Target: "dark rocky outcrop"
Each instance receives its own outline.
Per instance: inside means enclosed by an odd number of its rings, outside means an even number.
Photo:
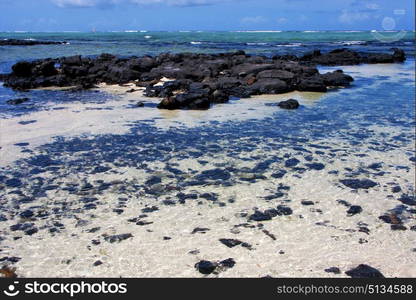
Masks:
[[[12,74],[2,75],[5,86],[20,90],[54,86],[63,87],[75,86],[77,90],[92,88],[98,83],[121,84],[133,82],[138,86],[146,88],[144,95],[148,97],[159,97],[163,99],[157,107],[161,109],[209,109],[212,104],[227,102],[230,97],[247,98],[254,95],[265,94],[277,94],[297,90],[301,91],[326,92],[329,87],[348,87],[353,80],[351,76],[344,74],[342,70],[321,74],[316,67],[317,64],[328,65],[350,65],[362,63],[372,63],[401,62],[405,59],[404,52],[395,48],[393,54],[362,54],[346,49],[338,49],[327,53],[315,51],[299,58],[295,56],[276,56],[272,58],[261,56],[250,56],[241,51],[232,53],[210,54],[184,53],[174,54],[166,53],[153,57],[148,56],[138,57],[120,58],[110,54],[102,54],[95,58],[75,56],[52,59],[43,59],[30,62],[24,61],[16,63],[12,68]],[[164,77],[170,79],[162,85],[155,85]]]
[[[327,53],[323,54],[318,50],[308,53],[299,59],[300,61],[304,61],[322,65],[332,66],[339,65],[355,65],[365,63],[388,63],[403,62],[405,59],[405,54],[403,50],[397,48],[393,48],[393,54],[375,53],[370,53],[362,54],[352,51],[348,49],[343,48],[341,49],[336,49]]]
[[[66,44],[66,42],[52,41],[47,41],[31,40],[11,39],[3,39],[5,40],[0,40],[0,46],[24,46],[43,45],[49,45]]]

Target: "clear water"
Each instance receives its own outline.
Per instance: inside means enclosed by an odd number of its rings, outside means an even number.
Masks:
[[[242,49],[254,54],[301,53],[315,48],[327,50],[342,46],[361,51],[387,52],[394,45],[407,50],[409,58],[404,64],[340,67],[356,79],[350,88],[330,91],[323,97],[311,103],[304,103],[297,111],[285,111],[271,106],[266,116],[261,114],[264,103],[256,99],[236,100],[213,108],[226,116],[230,112],[247,114],[236,105],[244,100],[253,116],[244,120],[212,117],[211,111],[200,113],[201,122],[189,126],[180,123],[181,117],[193,113],[184,111],[167,127],[161,128],[158,124],[164,117],[163,113],[141,121],[125,120],[126,134],[93,134],[56,136],[40,147],[18,146],[29,156],[0,169],[1,182],[19,177],[21,184],[18,188],[9,187],[1,191],[3,197],[0,205],[1,229],[5,236],[0,245],[5,255],[23,257],[17,266],[22,275],[67,276],[109,275],[108,270],[114,276],[198,276],[193,267],[197,259],[187,253],[196,248],[201,249],[201,258],[222,259],[233,256],[239,264],[247,267],[228,271],[229,276],[264,276],[271,272],[277,276],[306,276],[303,270],[311,270],[310,276],[328,276],[322,269],[336,265],[348,269],[353,261],[359,263],[374,263],[388,276],[410,276],[403,271],[414,264],[414,234],[411,230],[396,232],[379,220],[379,216],[394,208],[403,212],[403,223],[409,228],[415,225],[413,204],[403,205],[399,197],[405,194],[414,199],[415,133],[415,86],[412,32],[405,39],[393,44],[382,43],[374,40],[369,32],[347,33],[322,32],[318,33],[170,33],[148,32],[143,33],[119,33],[21,34],[21,38],[30,38],[69,41],[69,45],[0,48],[0,68],[7,73],[11,64],[20,59],[32,59],[76,54],[91,55],[107,52],[123,55],[139,55],[173,51],[221,52]],[[78,103],[81,118],[86,103],[103,104],[117,96],[93,92],[74,93],[58,91],[37,91],[18,93],[2,87],[0,91],[1,116],[10,120],[41,110],[51,111],[65,103]],[[247,222],[245,217],[235,218],[243,211],[251,213],[255,208],[267,209],[279,204],[289,205],[295,212],[292,219],[281,219],[265,224],[278,238],[277,244],[293,256],[291,264],[282,264],[277,257],[271,256],[266,268],[261,268],[265,256],[278,251],[258,229],[247,229],[247,235],[241,235],[257,249],[249,252],[232,252],[218,242],[219,238],[241,236],[228,233],[237,224]],[[172,236],[172,244],[151,241],[144,229],[125,221],[136,215],[146,205],[160,207],[157,217],[151,217],[153,234]],[[32,222],[40,230],[32,236],[17,232],[11,233],[9,227],[21,221],[18,213],[30,209],[42,215]],[[99,238],[110,227],[116,234],[133,232],[132,245],[125,241],[116,246],[103,241],[101,246],[87,250],[92,238]],[[369,178],[378,184],[374,189],[355,191],[340,185],[340,179]],[[348,217],[337,199],[342,199],[363,207],[363,213],[353,217]],[[187,232],[198,226],[212,228],[212,233],[200,240],[188,238]],[[17,107],[4,104],[7,99],[16,96],[29,96],[30,101]],[[90,226],[103,228],[94,237],[77,224],[80,219]],[[198,194],[198,202],[190,200],[180,205],[178,192]],[[323,213],[301,206],[300,201],[307,199],[314,200]],[[109,269],[89,267],[101,255]],[[51,254],[43,249],[54,246],[59,237],[61,250]],[[204,192],[215,193],[218,200],[212,202],[201,197]],[[356,232],[357,224],[369,227],[370,235]],[[74,262],[63,267],[51,262],[68,258]],[[80,189],[88,181],[95,188],[86,192]],[[108,184],[109,180],[122,179],[123,185]],[[114,120],[99,119],[115,129]],[[401,193],[392,194],[391,187],[401,186]],[[140,258],[128,249],[140,247]],[[130,263],[122,268],[119,257],[127,259]],[[92,196],[97,198],[93,205],[83,198]],[[136,108],[138,115],[146,115],[147,109]],[[370,243],[358,244],[358,237],[368,239]],[[16,37],[16,34],[1,34],[0,38]],[[366,41],[347,46],[346,41]],[[154,180],[155,176],[161,178],[162,188]],[[298,160],[296,167],[287,164],[294,159]],[[386,256],[384,251],[391,251],[398,256]],[[155,250],[161,258],[153,262]],[[143,267],[143,274],[137,271],[151,261],[151,266]],[[321,73],[335,68],[321,67]],[[200,212],[205,217],[193,216],[193,212]],[[31,125],[15,125],[23,130]],[[121,208],[125,211],[120,215],[114,211]],[[329,239],[337,235],[342,236],[340,240]],[[295,249],[304,249],[304,253],[297,253]],[[23,239],[12,239],[16,236],[23,235]],[[184,250],[176,255],[175,248]],[[47,120],[35,119],[39,124]],[[325,220],[326,227],[319,225]],[[63,247],[70,244],[78,247]],[[55,225],[57,221],[65,227]]]

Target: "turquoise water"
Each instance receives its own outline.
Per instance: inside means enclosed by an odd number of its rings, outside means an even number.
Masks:
[[[8,72],[12,64],[18,60],[66,56],[78,54],[85,55],[97,55],[104,52],[120,55],[154,55],[165,52],[196,52],[213,53],[243,50],[251,54],[260,54],[270,56],[278,54],[301,54],[314,49],[319,49],[326,51],[342,47],[347,47],[358,51],[379,52],[389,51],[393,47],[401,47],[410,55],[414,55],[414,32],[407,32],[398,41],[392,42],[380,41],[373,32],[341,32],[331,31],[329,32],[129,32],[83,33],[79,32],[63,33],[0,33],[0,39],[13,38],[58,41],[66,41],[70,44],[62,45],[42,45],[27,47],[5,46],[0,48],[0,73]],[[395,32],[385,32],[381,34],[389,40],[402,34]]]

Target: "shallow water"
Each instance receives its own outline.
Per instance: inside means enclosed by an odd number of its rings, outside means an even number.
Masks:
[[[324,272],[326,268],[337,266],[344,272],[363,262],[377,268],[386,276],[416,276],[413,266],[416,261],[415,214],[415,110],[414,59],[401,64],[342,67],[356,79],[351,88],[334,90],[327,93],[301,93],[234,100],[206,111],[165,111],[154,108],[157,99],[142,98],[139,93],[127,94],[109,89],[80,93],[40,91],[29,92],[36,100],[16,110],[2,109],[1,144],[0,256],[21,258],[14,265],[19,276],[202,276],[193,266],[201,259],[216,260],[235,258],[236,266],[211,276],[305,276],[346,276]],[[256,221],[250,217],[254,212],[274,208],[280,205],[291,208],[291,214],[277,215],[270,220]],[[297,97],[302,105],[297,111],[286,111],[270,104],[286,97]],[[237,239],[250,245],[230,248],[218,241],[223,238]],[[399,229],[378,217],[393,214]],[[362,210],[354,214],[347,213],[352,206],[360,206]],[[146,101],[144,109],[133,106],[138,100]],[[333,68],[321,68],[322,73]]]
[[[0,73],[9,72],[12,64],[19,60],[45,58],[45,53],[53,53],[54,57],[79,54],[93,56],[103,52],[125,55],[157,54],[165,51],[219,52],[243,49],[252,54],[272,55],[290,53],[298,55],[317,48],[327,51],[341,46],[360,51],[388,52],[393,45],[405,49],[410,58],[403,64],[344,66],[340,68],[355,79],[350,88],[333,90],[327,93],[293,93],[232,100],[205,111],[169,111],[155,109],[159,99],[142,97],[141,92],[125,93],[129,87],[103,86],[95,90],[80,92],[38,90],[23,93],[0,87],[0,264],[15,267],[18,276],[66,276],[199,277],[193,265],[202,259],[218,261],[233,257],[237,265],[210,276],[229,277],[295,276],[302,277],[346,276],[344,272],[362,263],[376,267],[386,276],[416,276],[414,265],[416,261],[415,154],[415,89],[414,32],[395,43],[379,42],[368,32],[276,32],[272,33],[139,32],[133,33],[0,33],[0,38],[28,38],[66,41],[70,44],[26,47],[0,47]],[[272,104],[288,98],[297,98],[302,106],[296,111],[282,110]],[[278,209],[280,213],[265,221],[255,219],[266,209]],[[19,105],[7,105],[6,100],[16,97],[30,97],[29,101]],[[237,239],[245,243],[229,248],[219,239]],[[323,270],[335,266],[341,268],[341,274],[328,273]],[[320,72],[331,71],[340,67],[320,67]],[[145,107],[134,106],[139,101],[145,101]]]

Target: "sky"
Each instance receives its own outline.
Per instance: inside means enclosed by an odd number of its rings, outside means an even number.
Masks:
[[[0,31],[90,31],[94,29],[98,31],[150,30],[161,31],[194,30],[303,30],[415,30],[414,0],[267,0],[147,0],[0,0]]]

